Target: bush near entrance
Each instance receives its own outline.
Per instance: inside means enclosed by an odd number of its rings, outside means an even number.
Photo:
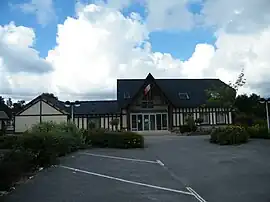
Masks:
[[[267,126],[263,126],[258,124],[255,125],[250,127],[247,127],[247,131],[249,134],[251,139],[252,138],[268,139],[270,139],[270,133],[268,133],[268,129]]]
[[[249,137],[249,135],[247,131],[244,127],[240,126],[228,126],[224,128],[218,128],[213,130],[210,135],[210,142],[222,145],[233,145],[245,143],[248,141]]]
[[[210,135],[211,136],[210,141],[210,142],[215,143],[222,145],[229,145],[245,143],[247,142],[249,138],[251,138],[270,139],[270,133],[268,133],[268,130],[266,126],[257,124],[256,125],[250,126],[236,126],[238,125],[232,126],[228,126],[225,128],[218,128],[213,130]]]

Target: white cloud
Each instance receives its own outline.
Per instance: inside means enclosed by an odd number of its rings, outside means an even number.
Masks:
[[[32,0],[28,3],[18,4],[19,7],[23,12],[31,14],[35,14],[37,19],[38,23],[44,26],[46,25],[53,20],[57,19],[56,18],[56,15],[53,4],[53,0]]]
[[[146,21],[150,30],[152,31],[168,29],[166,30],[182,30],[190,30],[194,25],[194,14],[192,14],[187,8],[187,4],[190,2],[187,0],[172,0],[168,1],[162,0],[156,1],[158,0],[146,0],[146,2],[148,10],[148,15]]]
[[[137,15],[133,14],[130,17],[126,18],[119,12],[113,9],[96,6],[92,4],[85,7],[78,14],[78,18],[67,18],[63,25],[58,25],[58,29],[57,46],[48,53],[47,61],[51,62],[55,69],[53,74],[54,78],[55,91],[59,94],[68,92],[78,94],[78,93],[85,94],[101,92],[114,92],[116,96],[116,79],[120,77],[139,78],[145,77],[149,72],[153,72],[154,76],[169,75],[173,76],[180,75],[182,62],[178,60],[173,59],[170,54],[152,53],[151,46],[147,40],[149,35],[146,25],[142,23]]]
[[[236,0],[238,1],[232,0],[207,0],[204,4],[202,11],[203,18],[206,25],[216,26],[224,29],[228,32],[237,32],[242,33],[258,31],[258,30],[263,29],[269,26],[270,22],[270,0]]]
[[[31,96],[29,92],[36,93],[46,91],[54,92],[62,99],[99,99],[116,97],[116,78],[143,78],[150,72],[157,78],[194,78],[217,77],[226,82],[234,79],[244,67],[248,83],[242,92],[248,92],[253,91],[265,94],[270,92],[269,86],[270,70],[269,72],[270,62],[269,56],[270,48],[270,27],[263,26],[258,29],[243,34],[238,32],[228,32],[226,21],[230,19],[230,15],[221,20],[217,19],[212,24],[218,25],[219,30],[216,34],[217,40],[215,46],[208,44],[197,44],[193,54],[186,62],[174,58],[168,53],[153,52],[148,38],[150,30],[162,29],[170,29],[176,27],[183,29],[192,27],[192,16],[187,15],[182,18],[183,22],[172,21],[171,17],[164,16],[169,9],[182,6],[179,13],[175,12],[177,15],[183,11],[186,2],[170,2],[166,5],[159,1],[158,5],[151,4],[151,0],[146,0],[150,12],[148,20],[142,21],[139,15],[133,13],[128,17],[124,17],[116,8],[124,6],[116,3],[106,7],[80,4],[77,8],[77,17],[68,17],[63,24],[58,24],[57,44],[48,54],[46,62],[38,57],[38,53],[32,48],[34,41],[35,35],[32,29],[13,26],[16,31],[12,32],[3,32],[7,37],[0,37],[4,44],[13,45],[21,50],[20,54],[13,54],[13,56],[30,54],[28,58],[31,62],[22,69],[21,73],[15,73],[14,66],[6,65],[6,56],[0,60],[0,81],[5,83],[6,88],[0,88],[3,92],[13,90],[13,94]],[[32,69],[28,67],[44,67],[43,64],[52,64],[53,72],[39,76],[23,73]],[[205,22],[215,17],[211,14],[209,5],[205,5],[205,18]],[[154,23],[154,16],[151,23],[151,15],[155,16],[160,12]],[[258,22],[251,16],[250,21]],[[16,57],[13,62],[18,61]],[[163,11],[161,5],[164,5]]]
[[[97,0],[96,3],[104,7],[112,8],[120,10],[129,6],[132,4],[139,4],[143,5],[146,9],[147,16],[146,21],[147,27],[149,31],[161,31],[165,29],[170,30],[190,30],[194,25],[195,15],[188,10],[188,4],[192,2],[197,2],[202,0],[169,0],[171,1],[163,0],[106,0],[108,1],[101,0]],[[83,4],[78,4],[81,5]]]
[[[17,26],[12,22],[9,24],[4,26],[0,26],[0,94],[15,94],[25,92],[23,93],[36,92],[41,92],[45,89],[46,81],[44,84],[42,81],[45,77],[48,78],[46,73],[52,71],[52,67],[50,63],[43,59],[39,57],[38,52],[32,47],[34,43],[35,35],[33,29],[28,28],[21,26]]]
[[[2,60],[1,64],[1,68],[4,68],[8,72],[21,72],[42,73],[47,72],[52,70],[52,66],[48,62],[43,59],[39,57],[39,53],[33,48],[35,36],[33,29],[28,28],[21,26],[17,26],[12,22],[9,24],[4,26],[0,26],[0,57]]]
[[[213,69],[217,69],[218,74],[216,75],[220,78],[226,81],[232,80],[233,76],[231,75],[238,75],[242,68],[246,69],[245,70],[245,74],[247,81],[246,89],[243,89],[243,91],[247,91],[252,90],[259,93],[270,96],[269,87],[270,69],[270,60],[269,56],[270,48],[270,43],[269,39],[270,33],[270,26],[260,32],[247,34],[243,35],[238,34],[226,33],[223,32],[219,33],[217,42],[216,43],[217,49],[214,56],[211,61],[209,68],[210,71],[206,71],[205,74],[210,74]]]

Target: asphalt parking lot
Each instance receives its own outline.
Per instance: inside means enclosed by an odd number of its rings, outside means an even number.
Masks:
[[[218,146],[209,143],[207,136],[195,137],[161,136],[146,137],[146,149],[129,150],[107,149],[93,149],[76,153],[62,159],[60,167],[50,168],[38,173],[35,177],[19,187],[4,199],[8,202],[48,202],[63,202],[117,201],[158,201],[209,202],[251,202],[255,201],[270,202],[270,163],[269,159],[270,149],[270,140],[253,140],[247,144],[238,146]]]

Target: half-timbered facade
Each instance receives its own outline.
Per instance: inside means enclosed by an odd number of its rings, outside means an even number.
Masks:
[[[45,121],[72,121],[80,128],[88,129],[90,121],[97,127],[114,130],[118,129],[122,129],[134,131],[157,131],[179,129],[180,126],[184,125],[187,117],[190,116],[195,120],[200,118],[204,121],[200,125],[211,126],[223,125],[232,123],[232,113],[230,109],[221,108],[217,106],[205,106],[207,99],[205,91],[213,86],[227,85],[218,79],[156,79],[150,74],[144,79],[117,79],[117,100],[87,101],[81,101],[79,106],[75,107],[71,110],[70,107],[66,107],[63,101],[62,101],[42,95],[32,101],[20,112],[16,115],[15,124],[15,130],[22,132],[24,130],[34,123]],[[112,126],[111,122],[116,119],[119,120],[119,124],[115,127]],[[73,117],[70,115],[73,110]],[[54,109],[54,114],[50,113]]]
[[[206,90],[214,86],[227,85],[218,79],[156,79],[150,74],[144,79],[123,79],[117,81],[117,100],[122,116],[121,127],[130,130],[135,131],[166,130],[179,129],[180,126],[185,124],[187,117],[190,116],[195,120],[200,118],[204,121],[200,125],[209,126],[232,124],[232,116],[231,109],[220,108],[211,106],[205,107],[207,100]]]

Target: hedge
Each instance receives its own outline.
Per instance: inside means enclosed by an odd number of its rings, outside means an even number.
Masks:
[[[263,125],[256,124],[256,125],[249,127],[246,128],[248,133],[249,133],[250,138],[255,138],[270,139],[270,133],[268,133],[268,129],[267,126],[263,126]]]
[[[7,190],[17,181],[24,175],[22,174],[32,171],[36,168],[36,166],[34,162],[35,156],[32,152],[23,150],[14,150],[7,152],[1,160],[0,165],[0,190]]]
[[[3,136],[0,136],[0,149],[11,149],[15,147],[17,143],[18,138],[20,138],[20,136],[16,135],[7,135]]]
[[[142,135],[137,134],[133,132],[122,131],[116,131],[96,130],[90,130],[85,133],[85,139],[86,143],[91,143],[92,146],[97,147],[119,148],[143,148],[144,146],[144,139]]]
[[[195,132],[197,130],[197,126],[195,125],[189,126],[191,125],[183,125],[181,126],[180,127],[180,132],[182,133],[191,132]]]
[[[247,131],[244,127],[238,126],[228,126],[224,128],[218,128],[213,130],[210,135],[210,142],[222,145],[232,145],[245,143],[248,141],[249,137],[249,135]]]

